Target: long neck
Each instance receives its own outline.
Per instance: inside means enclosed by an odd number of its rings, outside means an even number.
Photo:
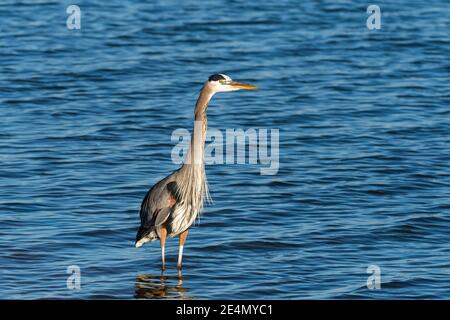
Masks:
[[[207,123],[206,110],[209,102],[214,93],[206,86],[204,86],[197,101],[195,108],[195,118],[194,127],[191,138],[191,144],[184,163],[179,171],[179,194],[183,200],[184,204],[188,206],[190,211],[193,215],[185,219],[195,218],[200,212],[203,206],[204,199],[210,200],[204,164],[204,145],[206,137]]]
[[[206,112],[209,102],[213,96],[213,92],[206,86],[204,86],[198,98],[195,108],[195,116],[194,127],[192,133],[191,142],[190,147],[183,166],[184,167],[191,164],[198,165],[204,165],[204,145],[206,137],[207,125],[207,117]]]

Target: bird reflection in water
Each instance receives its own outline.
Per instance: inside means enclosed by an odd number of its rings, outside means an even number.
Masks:
[[[182,300],[191,299],[193,298],[187,294],[189,290],[183,287],[183,275],[181,271],[179,271],[177,276],[167,276],[162,273],[159,275],[155,275],[143,274],[137,275],[135,285],[135,299],[180,299]]]

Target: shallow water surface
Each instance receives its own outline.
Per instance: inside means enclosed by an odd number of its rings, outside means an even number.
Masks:
[[[66,29],[68,1],[5,1],[0,2],[0,162],[0,299],[13,298],[232,299],[450,298],[450,168],[450,93],[450,3],[446,1],[377,1],[382,11],[382,29],[369,31],[366,26],[366,3],[343,1],[154,1],[77,1],[82,11],[81,31]],[[209,128],[278,128],[280,132],[280,167],[277,175],[260,175],[261,165],[208,165],[206,170],[214,203],[206,207],[198,225],[191,229],[185,248],[183,277],[178,277],[176,267],[178,239],[169,239],[166,250],[168,269],[162,277],[160,270],[160,251],[157,242],[134,249],[140,202],[151,185],[178,167],[171,160],[171,133],[178,128],[192,128],[193,108],[203,81],[215,71],[258,85],[258,91],[220,94],[214,98],[208,110]],[[81,290],[67,290],[67,266],[76,265],[81,269]],[[381,290],[369,290],[366,285],[369,265],[381,267]]]

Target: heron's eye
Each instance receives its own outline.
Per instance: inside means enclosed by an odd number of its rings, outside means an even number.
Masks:
[[[219,83],[223,84],[224,85],[232,83],[231,82],[231,81],[224,79],[220,80],[219,79]]]

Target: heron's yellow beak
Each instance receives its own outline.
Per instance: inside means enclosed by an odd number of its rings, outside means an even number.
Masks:
[[[232,82],[230,85],[231,87],[240,89],[253,90],[257,88],[255,85],[247,84],[246,83]]]

